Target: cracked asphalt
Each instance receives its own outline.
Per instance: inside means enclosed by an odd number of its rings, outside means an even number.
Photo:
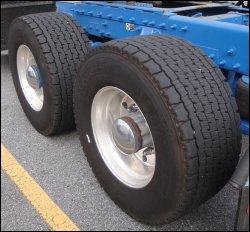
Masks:
[[[229,231],[234,229],[238,197],[238,191],[229,185],[226,185],[218,194],[208,201],[179,220],[170,224],[161,226],[149,226],[140,223],[131,218],[115,205],[112,201],[102,189],[93,174],[83,153],[76,131],[74,131],[57,136],[49,137],[44,137],[36,131],[29,122],[23,112],[17,98],[9,69],[7,53],[1,53],[1,142],[53,200],[72,220],[81,230],[103,231],[107,230],[144,231]],[[1,231],[45,231],[50,230],[48,226],[5,173],[1,169]],[[248,137],[244,136],[243,147],[248,144]]]

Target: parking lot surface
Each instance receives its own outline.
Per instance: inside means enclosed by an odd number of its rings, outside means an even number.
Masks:
[[[81,230],[124,230],[128,231],[132,230],[169,231],[183,231],[216,230],[220,231],[233,230],[234,226],[237,207],[238,196],[238,192],[228,184],[213,198],[177,221],[167,225],[159,226],[150,226],[142,224],[134,220],[117,207],[100,186],[93,174],[83,153],[76,131],[74,131],[57,136],[45,137],[38,133],[32,126],[27,119],[21,108],[13,85],[8,63],[8,56],[3,52],[1,55],[1,142],[43,189],[50,197]],[[1,230],[24,231],[49,230],[49,227],[6,174],[1,169]],[[248,143],[248,137],[244,137],[244,148]]]

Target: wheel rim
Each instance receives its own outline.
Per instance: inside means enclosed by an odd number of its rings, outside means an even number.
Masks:
[[[106,165],[116,178],[126,185],[133,188],[142,188],[149,184],[154,174],[156,162],[156,156],[153,138],[147,122],[143,114],[138,106],[130,96],[120,89],[111,86],[107,86],[99,90],[95,96],[92,104],[91,113],[91,120],[94,137],[100,153]]]
[[[34,56],[29,48],[25,45],[20,45],[17,51],[17,69],[21,88],[27,101],[32,108],[32,109],[36,111],[40,111],[42,108],[44,100],[44,97],[42,83],[42,79],[36,62]]]

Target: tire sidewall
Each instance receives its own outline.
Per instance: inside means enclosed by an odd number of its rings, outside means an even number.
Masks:
[[[75,100],[75,109],[77,129],[85,152],[93,170],[104,188],[115,202],[126,211],[138,219],[138,215],[144,219],[151,219],[160,220],[162,218],[170,217],[174,209],[178,208],[181,196],[181,189],[184,184],[184,157],[177,133],[176,127],[166,106],[166,102],[160,100],[159,93],[152,87],[156,84],[150,79],[150,75],[137,67],[129,61],[117,54],[105,52],[89,58],[82,66],[79,73],[74,90]],[[143,188],[139,189],[130,188],[119,181],[109,170],[105,164],[98,150],[94,137],[91,124],[91,107],[95,95],[99,90],[106,86],[114,86],[126,92],[129,96],[133,98],[142,111],[149,125],[153,137],[156,150],[156,166],[154,176],[148,185]],[[89,136],[91,143],[88,143],[86,135]],[[161,138],[167,138],[165,141]]]

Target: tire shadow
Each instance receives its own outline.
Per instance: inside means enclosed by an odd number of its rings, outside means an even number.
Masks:
[[[9,59],[8,52],[6,49],[5,51],[1,51],[1,67],[3,65],[9,67]]]

